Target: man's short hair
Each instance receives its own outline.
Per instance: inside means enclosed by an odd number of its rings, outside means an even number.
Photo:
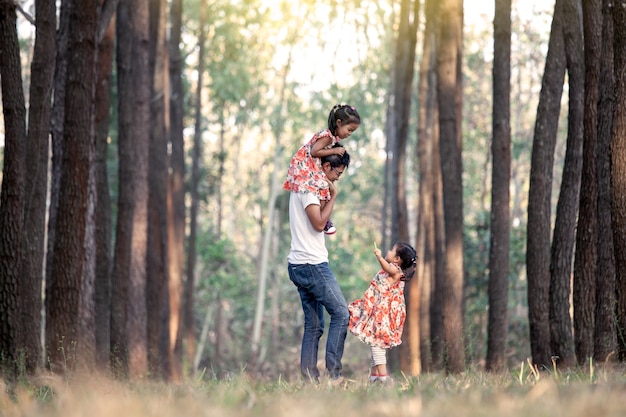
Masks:
[[[322,164],[329,162],[331,167],[336,168],[341,166],[345,166],[345,168],[348,168],[350,163],[350,156],[347,150],[346,150],[343,155],[334,154],[325,156],[321,158]],[[332,147],[344,147],[339,142]]]

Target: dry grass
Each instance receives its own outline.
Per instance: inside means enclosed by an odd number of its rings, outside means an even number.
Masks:
[[[254,380],[243,373],[230,379],[193,381],[180,385],[149,382],[124,383],[98,376],[63,378],[46,376],[10,388],[5,386],[0,393],[0,417],[36,416],[41,417],[178,417],[186,416],[236,417],[284,417],[305,416],[309,417],[430,416],[489,417],[494,416],[571,417],[626,416],[626,377],[623,370],[599,370],[590,368],[587,372],[563,373],[556,371],[540,374],[522,366],[517,371],[495,376],[472,370],[462,375],[449,376],[430,374],[415,378],[396,378],[396,384],[392,388],[367,386],[366,377],[351,380],[346,388],[334,388],[324,383],[318,386],[290,383],[280,380],[269,383]]]

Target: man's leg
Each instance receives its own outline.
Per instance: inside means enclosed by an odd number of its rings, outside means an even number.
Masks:
[[[342,364],[342,359],[349,320],[349,314],[346,301],[342,293],[338,283],[327,262],[315,266],[318,274],[316,278],[319,287],[316,292],[317,299],[326,309],[330,316],[330,322],[326,348],[326,366],[331,378],[337,378],[341,376]]]
[[[311,382],[317,382],[319,378],[319,372],[317,365],[319,342],[324,330],[324,321],[323,306],[316,299],[309,289],[311,285],[313,275],[311,272],[311,265],[294,265],[290,264],[288,268],[290,278],[297,288],[300,296],[304,315],[304,330],[301,348],[301,359],[300,366],[302,375]]]

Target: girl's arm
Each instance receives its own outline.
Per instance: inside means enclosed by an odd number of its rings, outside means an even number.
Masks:
[[[336,154],[341,154],[345,151],[343,147],[339,147],[324,149],[328,146],[332,144],[332,139],[329,135],[320,137],[312,146],[310,152],[311,156],[317,158],[321,158],[325,156]]]
[[[394,281],[400,278],[403,274],[402,270],[394,265],[386,261],[382,255],[379,248],[374,249],[374,253],[382,268]]]

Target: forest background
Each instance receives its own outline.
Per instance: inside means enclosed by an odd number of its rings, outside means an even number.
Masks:
[[[1,216],[3,231],[0,294],[3,368],[6,376],[43,367],[56,371],[95,366],[129,376],[153,375],[175,380],[198,371],[217,377],[245,371],[269,378],[297,376],[302,318],[298,295],[288,278],[285,258],[289,247],[288,194],[280,189],[290,156],[316,131],[325,127],[329,109],[338,102],[357,106],[363,125],[345,144],[353,161],[338,185],[340,194],[333,218],[339,232],[328,239],[330,262],[348,301],[360,296],[377,270],[373,245],[385,248],[400,237],[422,248],[420,183],[424,174],[420,157],[421,81],[435,73],[435,66],[422,70],[434,26],[459,20],[463,41],[458,47],[462,119],[458,118],[462,140],[462,164],[453,169],[462,200],[456,206],[462,239],[461,276],[452,301],[438,304],[436,282],[419,276],[412,284],[406,343],[391,356],[392,368],[412,374],[444,368],[452,371],[484,366],[488,352],[492,144],[494,37],[494,3],[477,1],[448,1],[433,15],[431,2],[303,1],[89,1],[87,6],[70,0],[47,6],[44,1],[2,2],[3,175]],[[531,162],[551,32],[555,2],[511,2],[510,7],[510,248],[506,273],[504,349],[492,366],[504,370],[532,357],[535,364],[547,367],[559,354],[546,358],[529,325],[527,250]],[[557,93],[556,129],[547,218],[554,225],[567,147],[569,100]],[[348,335],[345,359],[346,373],[367,373],[367,347]],[[29,183],[43,173],[45,187],[37,217],[32,215],[35,185]],[[451,339],[444,316],[454,323],[451,313],[423,306],[453,306],[462,317]],[[34,114],[45,119],[39,150],[33,153]],[[436,314],[446,351],[435,347]],[[42,248],[39,256],[32,256],[33,240]],[[51,55],[37,55],[39,41]],[[564,10],[577,2],[558,0]]]

